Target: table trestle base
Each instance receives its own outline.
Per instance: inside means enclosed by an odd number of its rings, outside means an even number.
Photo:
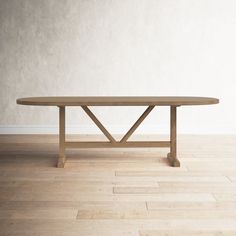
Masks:
[[[107,137],[108,141],[107,142],[101,141],[91,141],[87,142],[83,141],[79,142],[75,141],[71,142],[65,140],[65,106],[59,106],[59,154],[57,167],[62,168],[64,167],[66,160],[65,152],[66,148],[152,148],[156,147],[161,148],[161,147],[166,148],[170,147],[170,153],[166,156],[171,166],[175,167],[179,167],[180,163],[176,156],[176,106],[170,106],[170,141],[128,141],[129,138],[153,109],[156,106],[148,106],[147,108],[139,118],[123,137],[118,141],[112,136],[97,118],[87,106],[81,106],[85,112],[103,133]]]

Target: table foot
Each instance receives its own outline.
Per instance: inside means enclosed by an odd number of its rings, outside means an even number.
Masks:
[[[180,167],[180,162],[177,158],[173,158],[171,155],[171,153],[168,153],[167,156],[167,158],[171,166],[176,167]]]
[[[57,167],[60,168],[64,168],[65,164],[65,157],[63,158],[59,157],[58,160]]]

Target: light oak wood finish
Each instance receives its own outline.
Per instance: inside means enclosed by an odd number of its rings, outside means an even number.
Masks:
[[[177,110],[176,106],[171,106],[170,109],[170,144],[170,153],[168,153],[167,157],[171,165],[171,166],[175,167],[179,167],[180,165],[180,163],[178,159],[177,158],[177,144],[176,146],[177,139],[176,141],[177,135],[177,123],[176,125],[177,119],[176,121],[177,117],[176,110]]]
[[[178,135],[179,156],[182,161],[180,168],[169,168],[166,158],[166,150],[152,148],[138,149],[81,149],[77,150],[67,149],[67,164],[64,169],[51,168],[52,165],[56,165],[55,157],[58,152],[57,135],[22,135],[0,135],[0,235],[32,236],[36,234],[46,236],[53,235],[57,236],[78,235],[95,236],[99,235],[110,236],[165,236],[181,236],[186,235],[201,236],[236,236],[236,184],[235,180],[236,162],[236,136],[202,136]],[[161,136],[142,137],[135,136],[134,139],[165,139]],[[90,137],[78,136],[68,136],[72,140],[86,140]],[[202,168],[203,164],[212,168]],[[99,140],[99,136],[91,138]],[[200,167],[201,159],[203,163]]]
[[[111,143],[115,143],[116,141],[112,136],[101,123],[96,117],[90,110],[87,106],[81,106],[82,108],[86,113],[92,120],[103,133],[108,139],[108,141],[109,139]]]
[[[62,168],[64,167],[66,157],[65,156],[65,108],[64,106],[60,106],[59,109],[59,154],[57,167]]]
[[[65,97],[37,97],[21,98],[17,99],[17,104],[28,105],[56,106],[171,106],[194,105],[203,105],[216,104],[220,102],[217,98],[199,97],[169,97],[165,96],[157,97],[141,97],[143,96],[135,97],[130,96],[124,97],[125,96],[119,97],[100,96],[98,97],[69,97],[63,96]]]
[[[128,148],[135,148],[154,147],[170,147],[170,142],[168,141],[130,141],[128,142],[115,142],[111,144],[110,142],[66,142],[66,147],[71,148]]]
[[[201,97],[31,97],[27,98],[21,98],[16,100],[17,104],[28,105],[51,106],[59,106],[59,154],[57,167],[63,168],[66,162],[65,149],[68,148],[128,148],[141,147],[139,148],[148,147],[170,147],[170,152],[167,156],[171,166],[176,167],[180,167],[180,162],[177,157],[177,147],[176,143],[177,131],[177,116],[176,111],[177,106],[188,105],[204,105],[215,104],[219,102],[219,100],[215,98]],[[148,106],[147,108],[139,118],[123,137],[118,141],[112,136],[87,106]],[[81,106],[81,107],[103,133],[110,142],[77,142],[69,142],[65,140],[65,106]],[[170,141],[146,141],[139,142],[135,141],[129,142],[127,141],[137,128],[153,109],[156,106],[170,106]]]
[[[120,143],[125,143],[138,127],[142,122],[148,115],[153,109],[156,106],[149,106],[140,117],[128,131],[123,137],[120,141]]]
[[[235,236],[236,231],[234,230],[223,231],[219,230],[204,230],[206,231],[200,230],[151,230],[149,231],[140,231],[140,236]]]

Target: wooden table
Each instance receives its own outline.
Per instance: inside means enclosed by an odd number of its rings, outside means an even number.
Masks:
[[[23,98],[17,99],[17,104],[27,105],[48,106],[55,106],[59,107],[59,154],[57,166],[63,168],[66,160],[65,151],[66,148],[112,148],[145,147],[170,147],[170,152],[167,156],[171,166],[179,167],[180,163],[176,154],[177,150],[176,143],[176,115],[177,107],[188,105],[206,105],[219,103],[219,100],[215,98],[201,97],[30,97],[28,98]],[[147,108],[139,118],[123,137],[118,141],[112,136],[91,111],[88,106],[147,106]],[[68,142],[65,138],[65,106],[80,106],[98,127],[109,140],[105,142]],[[128,141],[129,138],[137,128],[153,109],[156,106],[170,106],[170,140],[166,141]]]

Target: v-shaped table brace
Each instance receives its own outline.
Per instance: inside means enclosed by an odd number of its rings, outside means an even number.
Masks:
[[[106,129],[102,124],[91,111],[87,106],[82,106],[82,108],[92,120],[103,133],[108,139],[111,143],[115,143],[116,141],[112,136]]]
[[[123,137],[120,141],[115,140],[115,139],[107,130],[92,112],[87,106],[81,106],[86,113],[103,133],[107,137],[108,141],[94,142],[66,142],[65,137],[65,107],[60,106],[59,109],[59,152],[58,167],[64,167],[65,161],[66,160],[65,155],[65,149],[68,148],[115,148],[138,147],[170,147],[170,152],[168,155],[168,159],[172,166],[181,166],[176,156],[176,106],[171,106],[171,130],[170,141],[127,141],[134,132],[149,114],[155,106],[148,106],[147,108],[139,118]]]

